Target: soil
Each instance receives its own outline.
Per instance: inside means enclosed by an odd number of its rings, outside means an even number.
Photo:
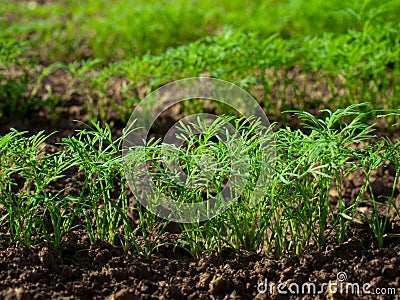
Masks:
[[[60,249],[44,243],[28,248],[18,244],[10,244],[5,241],[0,241],[0,299],[176,299],[287,299],[290,294],[279,294],[272,284],[287,284],[281,289],[288,293],[306,282],[315,283],[319,291],[323,289],[322,294],[313,294],[306,289],[304,294],[290,297],[294,299],[376,299],[378,288],[393,288],[399,296],[400,273],[400,240],[387,240],[384,248],[378,249],[368,228],[358,225],[351,228],[348,241],[339,246],[335,246],[336,240],[330,240],[323,249],[309,252],[297,257],[285,257],[279,260],[254,253],[243,251],[228,253],[223,257],[208,255],[199,260],[183,257],[179,259],[163,254],[157,254],[148,259],[130,253],[124,254],[121,249],[105,244],[90,245],[87,236],[78,232],[67,235]],[[364,294],[345,294],[345,283],[359,283],[361,288],[363,283],[370,283],[371,287],[366,289]],[[391,232],[400,232],[400,223],[391,224]],[[398,296],[390,295],[380,299],[394,299]],[[332,288],[323,288],[322,283],[330,284]],[[339,290],[343,283],[342,294]],[[335,283],[338,288],[335,294]]]
[[[400,238],[386,238],[384,248],[378,248],[373,234],[368,226],[352,223],[345,244],[338,245],[336,239],[331,238],[322,249],[312,248],[298,257],[284,257],[279,259],[243,250],[236,252],[229,251],[219,256],[208,254],[198,261],[182,253],[172,253],[171,249],[161,248],[149,258],[141,257],[133,252],[124,253],[120,247],[101,243],[91,245],[86,234],[78,230],[64,236],[60,249],[43,242],[30,247],[7,241],[7,234],[3,232],[0,239],[0,299],[273,299],[315,299],[400,299]],[[23,118],[4,116],[0,119],[0,134],[6,134],[11,127],[33,133],[44,130],[48,133],[58,131],[48,139],[48,143],[53,145],[84,126],[72,120],[87,121],[84,96],[73,94],[63,103],[57,123],[51,122],[48,109],[43,107],[33,109]],[[390,195],[390,184],[394,178],[393,165],[376,171],[372,178],[373,193],[377,197]],[[53,91],[65,92],[67,76],[60,71],[45,79],[38,93],[45,98],[46,84],[51,85]],[[362,185],[362,174],[354,173],[346,179],[343,193],[347,199],[353,199]],[[294,288],[308,282],[317,284],[318,290],[324,287],[323,294],[306,293],[291,296],[288,287]],[[348,283],[358,283],[361,289],[366,282],[371,285],[366,294],[344,293],[334,289]],[[112,131],[118,136],[125,124],[117,117],[111,116]],[[392,217],[386,232],[400,235],[400,221]],[[178,233],[171,230],[162,237],[167,240],[175,240]],[[400,184],[396,189],[396,203],[400,208]],[[285,284],[282,289],[290,294],[277,293],[277,284]],[[337,191],[331,190],[331,197],[334,206],[337,200]],[[395,295],[376,295],[379,291],[388,293],[394,291],[389,288],[394,288]],[[360,212],[367,211],[369,207],[360,207]],[[161,123],[169,121],[167,115]]]

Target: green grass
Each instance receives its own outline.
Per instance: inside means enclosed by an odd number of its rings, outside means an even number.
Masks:
[[[323,1],[319,0],[307,1],[294,0],[288,1],[281,0],[275,1],[187,1],[177,0],[172,3],[165,1],[145,1],[119,0],[112,3],[103,0],[77,1],[56,1],[46,5],[37,5],[6,0],[0,9],[0,30],[3,36],[11,36],[23,41],[29,40],[35,52],[39,54],[42,61],[52,62],[61,60],[70,61],[91,58],[99,58],[107,61],[125,59],[143,55],[147,53],[160,54],[170,47],[175,47],[198,39],[209,34],[214,34],[226,28],[230,28],[235,31],[258,32],[264,37],[276,33],[285,38],[299,37],[309,35],[320,35],[326,32],[337,33],[344,33],[349,29],[362,30],[376,23],[397,23],[400,12],[400,6],[397,1],[391,1],[384,4],[378,1]]]
[[[180,224],[183,232],[175,247],[182,247],[195,257],[200,257],[206,252],[221,253],[223,249],[265,251],[278,257],[288,254],[299,254],[313,246],[322,247],[330,236],[335,236],[339,244],[345,242],[350,222],[367,222],[371,227],[381,247],[389,213],[399,213],[394,200],[394,193],[399,171],[399,142],[374,137],[374,127],[361,122],[365,114],[359,111],[366,104],[359,104],[332,112],[328,110],[321,112],[325,117],[319,120],[306,112],[295,112],[309,130],[308,134],[288,128],[279,128],[274,134],[276,151],[275,174],[256,205],[252,205],[252,194],[259,172],[261,142],[251,137],[258,124],[233,118],[220,117],[210,128],[218,129],[228,121],[233,123],[244,138],[244,143],[251,167],[245,187],[237,202],[219,216],[203,223]],[[121,153],[121,138],[114,141],[109,128],[94,124],[72,137],[65,138],[58,151],[50,154],[43,152],[43,142],[48,138],[41,133],[30,137],[14,130],[0,139],[1,170],[0,187],[1,226],[7,229],[7,235],[2,237],[29,245],[45,240],[59,247],[64,235],[78,228],[86,230],[92,243],[101,240],[149,256],[161,245],[159,239],[168,224],[139,206],[135,209],[138,223],[128,219],[128,212],[134,208],[130,206],[127,197],[127,182],[123,171]],[[224,142],[210,139],[214,131],[210,130],[203,134],[186,136],[187,147],[177,151],[182,166],[193,182],[204,181],[208,183],[195,188],[177,184],[159,163],[164,162],[165,146],[153,140],[139,152],[157,168],[151,168],[152,180],[160,191],[182,202],[194,202],[203,201],[203,189],[207,189],[207,198],[220,190],[232,164]],[[389,163],[397,170],[392,195],[383,202],[374,198],[370,180],[373,171]],[[365,175],[364,182],[356,197],[351,203],[342,197],[343,182],[348,175],[360,169]],[[199,172],[197,159],[206,152],[213,156],[214,176],[205,177]],[[50,190],[60,180],[71,183],[73,179],[77,189],[69,191],[70,183],[56,193]],[[357,213],[357,207],[362,203],[370,203],[373,208],[368,216]],[[330,203],[330,191],[334,186],[338,190],[339,198],[336,209]],[[382,217],[378,215],[377,205],[387,205],[387,215]],[[78,171],[82,173],[78,180],[71,177]],[[190,126],[202,126],[194,123]]]
[[[49,107],[52,124],[56,125],[60,117],[60,107],[74,95],[84,96],[87,115],[91,121],[109,121],[110,111],[122,122],[127,122],[133,106],[158,87],[173,80],[194,76],[210,76],[234,82],[254,95],[262,105],[271,119],[286,122],[283,110],[294,109],[319,111],[323,106],[332,110],[354,103],[370,102],[366,110],[399,107],[400,49],[399,38],[400,26],[396,20],[400,9],[395,1],[382,4],[372,1],[340,2],[296,1],[240,3],[235,1],[212,4],[206,0],[196,4],[178,1],[176,6],[153,2],[137,3],[132,10],[126,9],[129,5],[124,1],[119,1],[109,10],[103,1],[91,1],[84,7],[74,2],[67,6],[67,23],[55,22],[64,13],[62,9],[66,4],[61,1],[50,5],[38,6],[27,9],[24,5],[7,2],[2,12],[18,16],[11,25],[4,21],[5,29],[0,36],[0,115],[17,115],[22,118],[34,108]],[[73,44],[79,43],[80,35],[86,36],[92,34],[87,43],[99,43],[92,46],[93,51],[127,50],[127,43],[148,43],[141,52],[114,57],[104,53],[82,56]],[[58,93],[43,86],[43,80],[59,67],[67,70],[71,77],[65,92]],[[222,13],[222,18],[216,18],[220,24],[232,24],[208,35],[201,18],[190,16],[191,10],[198,11],[200,16],[213,18]],[[287,25],[296,32],[287,37],[270,24],[280,24],[275,18],[282,19],[283,15],[288,16]],[[160,40],[159,26],[168,26],[163,31],[167,36],[165,41]],[[42,47],[55,55],[51,60],[37,48]],[[138,37],[143,31],[142,26],[155,31]],[[265,19],[265,8],[271,9],[271,16]],[[155,14],[161,16],[153,22],[149,19]],[[188,107],[183,110],[189,114],[194,108]],[[194,35],[189,38],[181,38],[189,32]],[[339,18],[347,26],[341,28]],[[128,17],[136,12],[140,17]],[[36,32],[31,39],[26,35]],[[301,24],[297,33],[295,24]],[[222,8],[227,8],[229,12],[223,13]],[[166,22],[163,18],[170,18],[171,22]],[[54,37],[57,33],[64,37]],[[394,121],[388,119],[390,126]],[[11,74],[10,69],[17,69]]]
[[[53,122],[57,122],[56,104],[68,101],[73,94],[82,95],[86,100],[86,109],[90,120],[108,121],[110,109],[124,122],[128,119],[134,104],[142,100],[148,93],[161,85],[177,79],[194,76],[202,76],[206,70],[209,76],[231,81],[252,93],[263,106],[270,118],[284,122],[286,117],[280,114],[287,109],[316,110],[326,106],[332,110],[354,103],[369,102],[370,106],[365,109],[386,109],[399,106],[400,50],[399,37],[400,27],[396,25],[377,25],[367,31],[351,31],[343,35],[325,34],[319,37],[305,37],[297,39],[285,40],[275,35],[264,39],[258,34],[248,34],[229,31],[215,37],[206,37],[190,44],[171,49],[158,56],[147,54],[142,57],[111,63],[103,67],[98,60],[77,61],[68,64],[57,63],[41,68],[25,61],[21,63],[23,75],[20,79],[10,78],[5,75],[6,84],[1,86],[0,95],[3,105],[2,114],[18,114],[22,117],[31,107],[49,106]],[[49,91],[46,102],[37,97],[35,88],[41,87],[42,79],[55,68],[62,68],[70,72],[71,78],[64,95]],[[11,47],[4,50],[4,57],[1,61],[5,65],[15,48]],[[190,107],[185,111],[191,113]]]

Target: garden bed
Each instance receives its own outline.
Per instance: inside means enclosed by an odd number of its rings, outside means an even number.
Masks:
[[[330,236],[319,248],[313,241],[301,255],[283,255],[278,259],[272,250],[269,254],[241,249],[225,249],[218,253],[205,253],[197,259],[181,248],[172,245],[183,236],[181,230],[176,226],[168,226],[162,236],[156,229],[152,234],[160,247],[155,247],[149,255],[139,254],[133,248],[127,251],[118,242],[113,245],[103,241],[91,242],[87,232],[81,229],[72,230],[63,236],[59,248],[41,238],[29,247],[18,242],[10,243],[8,227],[3,227],[0,263],[0,297],[6,299],[43,299],[67,297],[85,299],[104,299],[152,299],[160,297],[164,299],[286,299],[287,295],[277,292],[276,286],[265,289],[265,279],[270,284],[286,283],[286,292],[290,285],[294,289],[306,282],[316,283],[320,289],[323,283],[336,285],[341,283],[337,277],[340,272],[345,272],[347,276],[345,283],[371,283],[371,288],[367,292],[375,293],[377,288],[384,288],[383,293],[397,293],[400,280],[399,258],[400,254],[400,239],[396,237],[385,237],[383,246],[379,247],[372,229],[366,224],[350,223],[343,244],[339,245],[335,236]],[[48,139],[45,153],[54,153],[62,148],[58,143],[65,137],[85,128],[81,123],[75,123],[73,119],[86,120],[83,98],[76,97],[65,103],[61,117],[56,125],[51,123],[45,108],[32,111],[27,119],[13,117],[2,118],[3,135],[13,128],[27,130],[32,134],[44,130],[48,133],[58,131]],[[370,178],[375,197],[391,195],[395,171],[393,164],[385,167],[379,167]],[[353,202],[363,183],[363,172],[353,172],[343,180],[343,196]],[[377,295],[332,293],[326,287],[321,295],[306,292],[300,296],[306,299],[334,299],[343,298],[376,299]],[[392,209],[384,232],[391,234],[400,234],[400,223]],[[338,206],[338,190],[332,189],[330,193],[330,202],[333,208]],[[63,182],[50,186],[49,193],[55,194],[68,183]],[[71,178],[84,178],[84,174],[73,168],[67,175]],[[373,207],[372,203],[358,206],[358,212],[368,213]],[[111,129],[115,135],[121,134],[121,122],[117,120]],[[395,206],[400,207],[399,188],[395,188]],[[126,191],[133,207],[137,205],[130,191]],[[68,191],[80,190],[79,184],[73,183]],[[386,212],[385,207],[379,207],[382,218]],[[131,216],[133,220],[140,217],[136,213]],[[382,298],[392,299],[394,295],[388,295]],[[20,186],[24,187],[24,182],[17,182]],[[144,240],[137,240],[143,246]],[[391,134],[393,141],[397,135]],[[378,135],[386,135],[381,131]]]
[[[288,299],[397,299],[400,294],[400,121],[399,4],[374,1],[272,1],[174,1],[175,5],[138,0],[133,7],[130,0],[116,1],[111,9],[106,0],[89,0],[83,5],[78,1],[6,1],[0,9],[0,299]],[[234,83],[252,95],[273,124],[268,128],[214,101],[190,100],[170,108],[154,122],[144,146],[130,149],[135,159],[123,155],[124,139],[122,135],[132,113],[151,92],[173,81],[190,77],[211,77]],[[142,166],[146,166],[153,184],[162,193],[179,202],[197,203],[219,194],[232,177],[245,178],[240,195],[226,210],[213,218],[198,216],[190,223],[177,223],[163,219],[142,205],[143,195],[131,192],[141,186]],[[194,122],[181,130],[182,147],[176,150],[179,166],[192,181],[191,186],[178,181],[168,148],[159,141],[178,120],[197,113],[219,115],[213,123]],[[234,134],[223,140],[215,133],[229,125],[241,134],[241,144]],[[238,154],[233,160],[228,148],[233,145]]]

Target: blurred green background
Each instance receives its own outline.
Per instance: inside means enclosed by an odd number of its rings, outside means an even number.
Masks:
[[[0,115],[24,117],[32,110],[47,107],[52,123],[56,124],[65,110],[63,106],[71,99],[79,100],[90,120],[115,120],[126,121],[134,105],[140,101],[151,91],[168,82],[188,77],[209,76],[231,81],[250,92],[261,104],[271,119],[285,123],[287,117],[281,113],[289,109],[307,110],[316,113],[323,108],[337,109],[353,103],[370,102],[365,110],[396,108],[400,107],[400,1],[359,0],[355,1],[292,0],[248,1],[177,0],[173,1],[115,0],[21,1],[3,0],[0,11]],[[54,75],[59,68],[67,72]],[[199,111],[205,108],[200,105],[196,105]],[[59,81],[58,87],[53,83]]]
[[[43,6],[34,1],[17,1],[3,0],[0,10],[0,30],[2,36],[11,36],[23,41],[29,40],[34,50],[38,52],[42,61],[51,62],[60,60],[65,61],[87,58],[99,58],[112,61],[140,56],[146,53],[160,54],[170,47],[175,47],[198,39],[207,35],[214,35],[228,29],[234,31],[257,32],[263,37],[276,33],[284,39],[296,38],[309,35],[318,36],[325,32],[338,33],[345,33],[350,29],[358,30],[380,23],[397,23],[400,19],[400,1],[357,1],[293,0],[289,1],[279,0],[257,0],[253,1],[233,0],[228,1],[222,0],[213,1],[185,0],[163,1],[145,0],[117,0],[113,1],[99,0],[80,1],[76,0],[47,1]]]

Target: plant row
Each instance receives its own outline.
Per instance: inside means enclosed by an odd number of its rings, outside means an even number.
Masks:
[[[111,115],[125,123],[134,108],[146,95],[160,86],[173,80],[198,76],[209,76],[233,82],[250,92],[261,104],[271,119],[285,121],[285,116],[281,116],[281,111],[289,109],[310,110],[318,112],[322,106],[332,110],[354,103],[367,102],[371,104],[364,110],[399,107],[400,50],[399,37],[400,25],[384,25],[368,28],[364,31],[350,31],[344,35],[325,34],[320,37],[305,37],[300,39],[286,40],[274,35],[264,38],[257,34],[246,34],[239,32],[227,31],[217,37],[207,37],[192,43],[169,50],[159,56],[153,56],[149,54],[131,59],[103,65],[100,60],[89,60],[67,64],[57,63],[44,67],[33,64],[32,59],[21,54],[24,48],[15,40],[3,40],[0,60],[2,85],[0,87],[0,111],[2,115],[18,115],[22,117],[32,109],[44,106],[50,108],[50,119],[56,124],[61,115],[62,108],[69,99],[79,96],[83,99],[90,121],[110,121]],[[62,89],[58,90],[51,83],[54,76],[62,77],[65,82]],[[189,113],[192,108],[186,106],[185,111]],[[64,73],[55,75],[60,68]]]
[[[163,234],[171,223],[158,217],[141,205],[128,189],[128,179],[140,178],[143,168],[131,168],[131,177],[125,176],[126,160],[122,156],[122,136],[114,141],[110,128],[95,123],[71,137],[65,138],[56,148],[46,145],[46,136],[42,133],[30,136],[14,130],[0,138],[0,216],[1,238],[13,242],[18,241],[28,245],[46,241],[62,247],[64,237],[74,230],[83,230],[92,243],[104,241],[130,251],[149,256],[163,246],[170,245],[171,251],[182,248],[195,257],[211,252],[221,254],[224,249],[247,249],[276,255],[299,254],[313,247],[321,247],[333,236],[339,244],[347,240],[347,233],[352,222],[369,224],[381,248],[384,244],[385,234],[390,234],[389,222],[400,216],[396,200],[399,194],[400,154],[399,140],[374,137],[374,126],[362,122],[370,114],[361,112],[363,103],[334,111],[324,110],[320,119],[306,112],[294,112],[304,123],[305,132],[287,127],[276,128],[276,123],[262,131],[257,121],[222,116],[209,126],[199,122],[182,128],[183,147],[175,150],[178,163],[187,176],[185,185],[176,180],[179,174],[171,173],[166,155],[166,144],[152,138],[143,146],[129,150],[143,159],[155,187],[163,194],[181,203],[199,203],[222,192],[228,180],[241,172],[234,172],[231,149],[227,145],[238,138],[216,139],[217,133],[229,122],[243,141],[240,163],[246,164],[247,175],[243,177],[241,192],[231,206],[219,215],[206,221],[177,224],[180,232],[174,242],[165,239]],[[372,174],[382,168],[390,169],[389,193],[380,194],[373,188],[375,179]],[[351,198],[344,189],[345,182],[350,174],[355,174],[363,181]],[[264,156],[266,142],[276,154]],[[267,165],[270,171],[263,179],[261,169]],[[337,191],[335,202],[331,191]],[[382,116],[398,115],[399,111]],[[260,177],[267,184],[259,185]],[[203,132],[199,133],[192,128],[200,128]],[[141,188],[134,185],[130,188]]]

